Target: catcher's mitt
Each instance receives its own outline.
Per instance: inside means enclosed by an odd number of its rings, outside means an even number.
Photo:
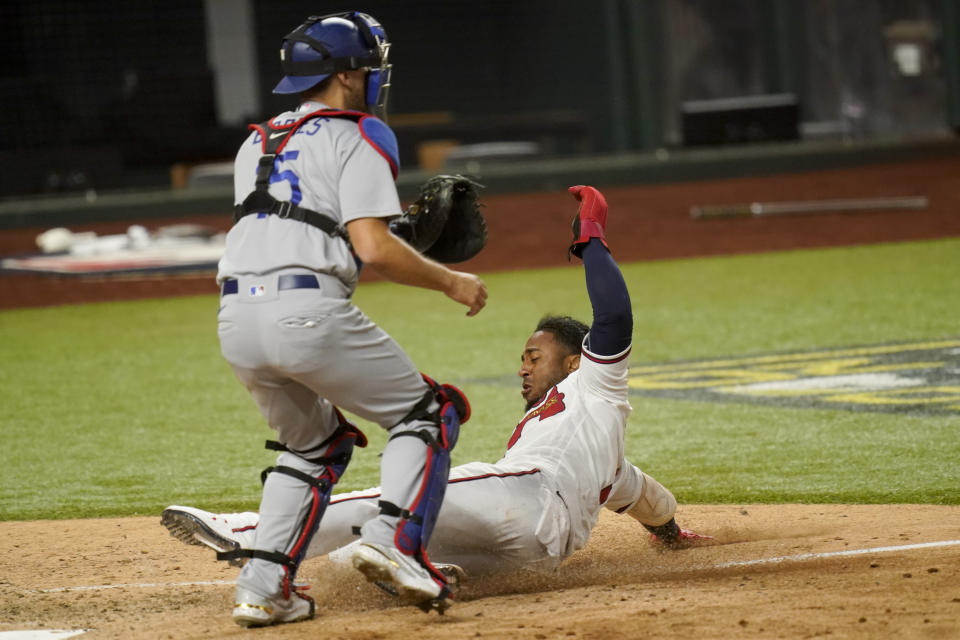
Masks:
[[[410,244],[418,251],[431,258],[444,263],[463,262],[473,257],[483,249],[487,241],[487,230],[485,221],[479,209],[478,190],[483,186],[468,177],[457,175],[436,175],[422,185],[418,197],[401,216],[391,222],[391,230]]]

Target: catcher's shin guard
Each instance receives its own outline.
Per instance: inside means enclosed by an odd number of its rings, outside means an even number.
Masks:
[[[329,501],[333,488],[348,466],[354,446],[364,447],[367,443],[365,434],[341,417],[341,426],[326,440],[317,447],[307,452],[294,451],[279,442],[267,441],[267,448],[284,452],[278,458],[276,466],[265,469],[261,475],[264,486],[260,520],[256,541],[257,549],[239,549],[217,555],[218,560],[231,560],[239,558],[258,559],[281,565],[284,570],[282,582],[283,597],[289,598],[298,567],[304,559],[311,539],[317,530]],[[267,513],[278,511],[290,516],[291,522],[284,517],[274,520]]]
[[[436,437],[426,428],[404,430],[393,434],[391,440],[401,437],[417,437],[427,445],[425,464],[420,483],[412,504],[405,508],[380,500],[380,513],[399,518],[394,539],[395,546],[403,553],[414,557],[430,571],[436,581],[445,586],[441,598],[450,594],[445,576],[431,564],[427,556],[426,549],[438,516],[447,487],[450,465],[450,453],[457,441],[461,424],[470,418],[470,406],[465,395],[457,388],[448,384],[439,385],[428,377],[424,376],[440,406],[438,411],[430,417],[437,429]]]

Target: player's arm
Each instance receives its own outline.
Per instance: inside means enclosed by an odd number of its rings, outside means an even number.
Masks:
[[[623,353],[631,344],[633,324],[631,301],[623,276],[608,249],[605,237],[605,230],[607,215],[607,204],[602,194],[592,186],[575,186],[568,189],[581,204],[578,214],[574,221],[574,237],[569,252],[583,259],[587,290],[593,309],[593,319],[588,338],[590,352],[600,356],[611,356]]]
[[[390,232],[386,220],[381,218],[357,218],[346,223],[354,250],[363,263],[376,271],[385,278],[398,283],[440,291],[452,299],[468,307],[467,315],[472,316],[479,312],[485,305],[487,294],[485,285],[480,278],[473,274],[451,270],[443,265],[423,256]]]

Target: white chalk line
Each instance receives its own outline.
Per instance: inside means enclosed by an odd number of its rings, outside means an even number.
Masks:
[[[807,560],[855,556],[862,555],[954,546],[960,545],[960,540],[939,541],[893,546],[887,546],[829,552],[799,554],[741,561],[733,561],[702,567],[702,569],[718,569],[790,562],[799,562]],[[211,581],[200,581],[169,583],[132,583],[108,585],[98,585],[63,587],[44,589],[37,590],[41,593],[55,593],[75,591],[95,591],[128,588],[147,588],[213,586],[236,585],[236,580],[215,580]]]
[[[863,555],[877,553],[881,553],[960,545],[960,540],[941,541],[894,546],[877,547],[864,549],[845,550],[832,552],[810,553],[742,561],[733,561],[719,564],[712,567],[717,569],[779,563],[791,561],[802,561],[806,560]]]

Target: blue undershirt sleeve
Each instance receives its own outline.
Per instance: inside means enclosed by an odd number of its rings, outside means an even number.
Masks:
[[[604,356],[616,355],[624,351],[632,342],[633,319],[630,297],[620,269],[607,249],[599,239],[593,237],[584,249],[582,256],[588,293],[593,309],[593,321],[589,334],[589,348],[592,353]]]

